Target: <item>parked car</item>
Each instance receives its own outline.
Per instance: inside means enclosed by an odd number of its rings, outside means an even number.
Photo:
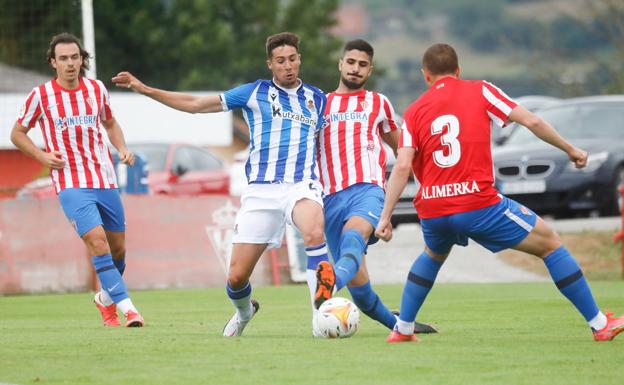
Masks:
[[[163,194],[175,196],[209,194],[229,194],[230,176],[221,159],[205,148],[193,145],[181,144],[154,143],[128,144],[130,151],[143,157],[148,165],[148,188],[150,194]],[[26,185],[17,193],[17,197],[26,197],[39,198],[56,196],[50,178],[46,177],[32,182]],[[118,172],[118,177],[121,186],[124,172]]]
[[[624,95],[613,95],[569,99],[555,106],[541,110],[539,115],[552,124],[568,141],[589,152],[587,167],[577,170],[563,152],[541,141],[526,128],[518,130],[510,137],[505,145],[494,149],[493,154],[497,188],[504,194],[542,214],[549,214],[566,217],[598,213],[602,215],[612,215],[620,213],[622,202],[618,187],[624,181]]]
[[[548,96],[536,95],[528,95],[515,98],[513,99],[518,103],[530,111],[534,112],[547,107],[553,106],[561,102],[563,99]],[[516,123],[512,123],[502,128],[492,124],[492,141],[496,146],[504,145],[509,137],[517,130],[523,127]]]

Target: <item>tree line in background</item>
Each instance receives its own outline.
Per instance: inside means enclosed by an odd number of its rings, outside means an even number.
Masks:
[[[337,81],[336,61],[343,41],[329,32],[336,23],[335,12],[341,0],[134,0],[94,1],[98,77],[106,82],[120,70],[129,70],[148,83],[162,88],[192,90],[223,89],[269,75],[265,62],[265,40],[268,35],[287,29],[302,37],[302,79],[325,90],[333,90]],[[509,11],[509,7],[527,5],[541,0],[456,0],[451,2],[432,0],[357,0],[367,5],[371,20],[367,39],[389,32],[388,14],[392,12],[402,18],[406,35],[430,42],[433,32],[428,21],[442,18],[447,34],[471,47],[476,52],[499,53],[524,64],[528,70],[509,78],[489,78],[513,94],[540,93],[558,96],[571,96],[596,93],[624,93],[624,0],[585,0],[557,3],[566,7],[576,7],[575,12],[560,12],[547,19],[517,15]],[[49,71],[44,55],[51,34],[66,30],[81,36],[80,0],[0,0],[0,62],[45,73]],[[385,77],[379,65],[375,77],[390,96],[413,98],[425,87],[421,82],[415,87],[420,57],[419,53],[412,58],[399,60],[395,65],[400,78]],[[355,0],[342,0],[346,4]]]
[[[301,37],[302,76],[305,81],[327,90],[336,87],[336,57],[343,40],[330,34],[328,29],[336,23],[334,16],[339,0],[235,0],[133,0],[93,1],[98,78],[110,84],[110,78],[122,70],[129,70],[151,85],[169,89],[200,90],[220,90],[270,75],[266,65],[265,41],[267,36],[282,31],[293,31]],[[52,34],[66,31],[82,36],[80,0],[45,1],[41,0],[0,0],[0,9],[9,11],[0,13],[0,62],[46,73],[49,69],[45,61],[45,50]],[[24,47],[36,53],[24,56]]]

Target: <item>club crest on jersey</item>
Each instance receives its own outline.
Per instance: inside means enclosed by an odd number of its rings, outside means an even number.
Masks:
[[[364,110],[368,109],[369,105],[367,101],[365,100],[364,100],[360,102],[360,105],[363,110]]]
[[[316,109],[313,100],[309,99],[308,99],[306,103],[308,110],[313,111],[317,110]]]
[[[92,111],[94,109],[95,101],[92,97],[88,97],[86,100],[87,104],[91,107]]]

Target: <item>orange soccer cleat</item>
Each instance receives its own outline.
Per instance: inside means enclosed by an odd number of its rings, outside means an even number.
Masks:
[[[326,301],[332,296],[336,278],[334,273],[333,266],[327,261],[321,261],[318,265],[316,271],[317,282],[316,285],[316,291],[314,297],[314,304],[317,309]]]
[[[128,327],[143,327],[144,325],[144,320],[142,316],[138,313],[131,310],[127,310],[129,311],[125,313],[126,322],[125,326]]]
[[[392,330],[388,337],[387,338],[387,342],[389,343],[410,342],[418,342],[418,338],[414,334],[406,335],[402,334],[397,330]]]
[[[593,335],[595,341],[609,341],[616,337],[620,333],[624,330],[624,316],[614,318],[612,313],[609,312],[605,314],[607,318],[607,323],[605,327],[600,330],[596,330],[592,329]]]
[[[108,306],[103,305],[100,300],[99,296],[99,292],[95,294],[94,302],[101,314],[104,326],[109,327],[115,327],[120,326],[120,321],[116,311],[116,306],[114,303]]]

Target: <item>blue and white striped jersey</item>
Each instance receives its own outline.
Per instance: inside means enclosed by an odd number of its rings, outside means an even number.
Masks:
[[[317,88],[301,83],[299,87],[291,89],[283,89],[270,80],[259,79],[255,82],[242,85],[220,94],[224,112],[238,107],[243,109],[245,119],[250,129],[250,150],[245,169],[248,183],[298,182],[305,179],[317,180],[319,174],[316,161],[316,134],[324,124],[323,114],[326,102],[325,94]]]

